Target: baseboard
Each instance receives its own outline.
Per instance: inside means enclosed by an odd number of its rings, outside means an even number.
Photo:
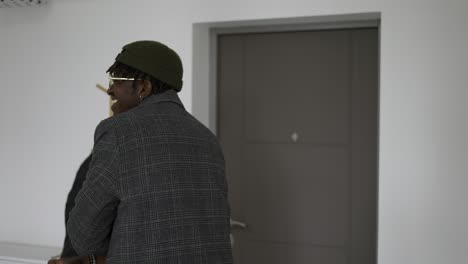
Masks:
[[[23,244],[4,241],[0,241],[0,264],[28,264],[45,263],[52,257],[60,254],[60,248],[46,246]]]

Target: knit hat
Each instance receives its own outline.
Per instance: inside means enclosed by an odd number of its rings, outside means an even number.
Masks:
[[[124,46],[121,52],[117,56],[115,60],[132,67],[157,79],[175,88],[178,93],[182,88],[183,80],[182,82],[183,70],[182,63],[177,53],[165,45],[159,42],[146,40],[129,43]]]

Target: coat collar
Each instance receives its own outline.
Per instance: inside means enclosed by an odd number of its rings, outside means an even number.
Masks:
[[[178,104],[182,107],[184,108],[183,104],[180,99],[176,91],[175,91],[171,89],[159,94],[153,94],[142,101],[144,102],[141,103],[142,107],[143,105],[147,105],[155,103],[166,102],[172,102]]]

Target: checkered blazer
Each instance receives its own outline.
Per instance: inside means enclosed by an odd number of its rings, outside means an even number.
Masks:
[[[126,112],[107,119],[101,122],[96,129],[92,160],[82,188],[75,199],[75,205],[70,214],[67,227],[72,245],[79,255],[107,255],[107,263],[162,263],[166,264],[215,263],[233,263],[229,237],[230,229],[229,225],[230,211],[227,198],[227,188],[223,154],[217,139],[209,130],[187,112],[175,92],[170,90],[161,94],[150,96],[138,106]]]

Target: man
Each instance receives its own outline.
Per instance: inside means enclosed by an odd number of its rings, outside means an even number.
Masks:
[[[85,263],[95,263],[95,256],[105,256],[105,263],[233,263],[229,236],[230,230],[229,222],[230,212],[227,197],[227,188],[222,151],[217,139],[210,131],[186,111],[177,95],[182,87],[182,64],[179,57],[173,50],[156,41],[137,41],[124,46],[113,65],[109,68],[110,82],[108,93],[114,101],[112,108],[114,116],[101,122],[96,129],[92,158],[85,181],[75,200],[75,205],[69,216],[67,228],[72,246]]]

